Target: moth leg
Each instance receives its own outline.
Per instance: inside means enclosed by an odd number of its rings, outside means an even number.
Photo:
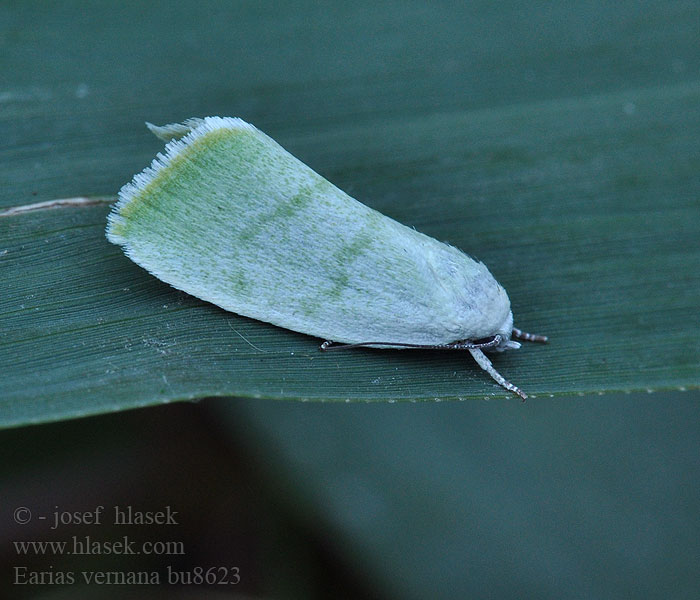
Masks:
[[[527,399],[527,395],[519,388],[506,380],[502,375],[496,371],[491,362],[480,349],[473,348],[469,350],[478,365],[484,370],[501,386],[519,396],[524,401]]]
[[[534,334],[526,332],[514,327],[512,331],[512,337],[518,339],[534,342],[547,343],[548,341],[548,337],[543,335]]]

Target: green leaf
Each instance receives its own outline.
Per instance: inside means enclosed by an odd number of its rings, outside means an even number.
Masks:
[[[235,6],[225,18],[205,10],[194,25],[186,2],[162,14],[158,5],[144,7],[91,4],[89,10],[26,3],[2,6],[0,68],[13,77],[1,97],[0,124],[7,133],[0,176],[0,207],[10,207],[61,198],[112,195],[161,148],[141,122],[170,122],[211,113],[244,116],[348,193],[382,212],[482,259],[510,294],[517,327],[551,336],[548,346],[529,345],[493,359],[501,373],[532,396],[699,387],[700,342],[696,333],[700,295],[700,140],[700,84],[696,76],[698,60],[692,28],[653,28],[659,35],[618,67],[600,68],[600,52],[616,57],[629,39],[608,22],[576,52],[560,53],[554,63],[542,51],[565,43],[545,27],[557,14],[537,13],[514,25],[522,46],[517,50],[482,24],[501,22],[488,12],[445,20],[437,9],[412,7],[394,21],[397,8],[387,3],[370,16],[357,7],[332,7],[318,17],[319,39],[304,37],[298,6],[276,7],[273,21],[266,6]],[[104,239],[105,203],[0,216],[0,366],[0,425],[7,426],[93,414],[161,402],[217,396],[326,400],[398,400],[503,397],[507,396],[463,353],[358,350],[321,355],[317,340],[224,312],[169,288],[134,265]],[[680,5],[651,13],[675,25],[691,18]],[[173,43],[173,31],[194,33],[189,42]],[[86,46],[96,50],[90,61],[73,60]],[[395,50],[407,39],[423,43],[420,49]],[[572,14],[571,29],[591,15]],[[499,6],[512,19],[518,9]]]

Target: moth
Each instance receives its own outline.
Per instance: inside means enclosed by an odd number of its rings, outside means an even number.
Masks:
[[[128,257],[161,280],[192,295],[236,313],[325,340],[321,350],[352,347],[409,348],[466,350],[499,385],[525,399],[526,394],[498,373],[485,353],[520,348],[519,340],[546,342],[548,338],[515,329],[508,295],[484,265],[458,249],[405,226],[350,197],[278,145],[274,140],[239,118],[207,117],[159,127],[147,124],[167,144],[164,152],[120,190],[119,197],[108,218],[107,239],[121,246]]]

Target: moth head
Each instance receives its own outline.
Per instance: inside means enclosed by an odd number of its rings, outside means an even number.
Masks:
[[[521,347],[520,343],[511,339],[513,331],[513,318],[512,311],[509,311],[508,315],[495,335],[499,340],[498,344],[492,348],[492,351],[496,351],[501,352],[510,349],[517,349]]]

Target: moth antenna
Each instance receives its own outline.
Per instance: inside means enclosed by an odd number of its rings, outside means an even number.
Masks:
[[[514,327],[512,331],[512,337],[523,340],[527,341],[543,343],[548,343],[548,336],[541,335],[525,332],[519,329]]]
[[[320,346],[320,351],[326,351],[348,349],[362,347],[382,347],[380,346],[420,349],[459,350],[476,348],[481,349],[488,349],[495,348],[501,343],[502,339],[500,335],[496,335],[492,339],[485,341],[460,341],[443,344],[430,345],[387,342],[367,342],[347,344],[337,343],[330,340],[324,341]]]
[[[506,380],[502,375],[496,371],[491,362],[481,350],[473,348],[469,350],[478,365],[490,375],[498,384],[522,398],[523,402],[527,399],[527,395],[519,388]]]

